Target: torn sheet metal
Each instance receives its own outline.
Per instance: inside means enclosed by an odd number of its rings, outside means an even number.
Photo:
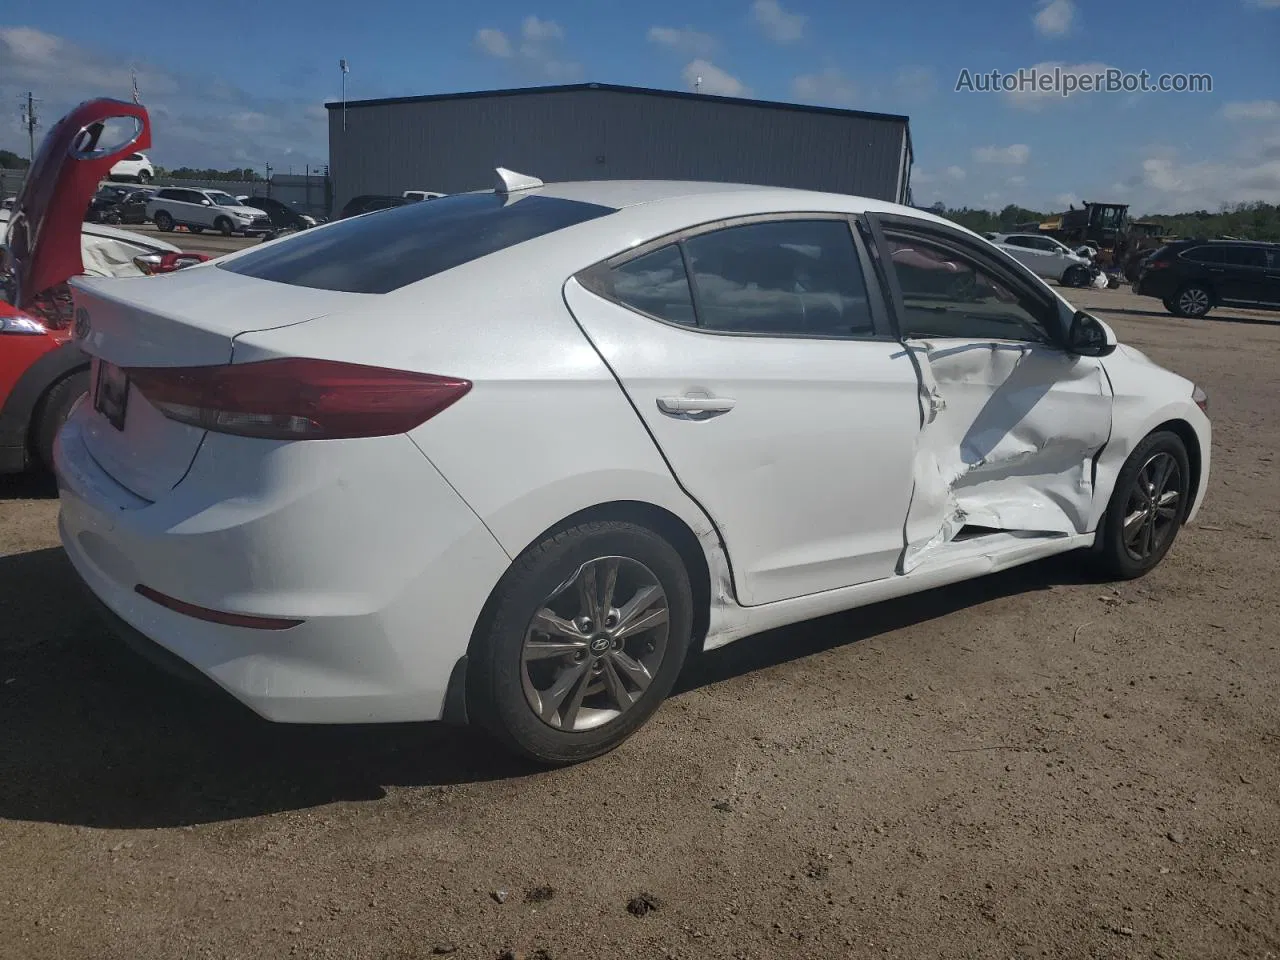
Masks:
[[[899,571],[908,572],[954,538],[965,526],[1066,535],[1086,532],[1093,496],[1092,459],[1111,434],[1110,388],[1100,364],[1093,358],[1071,357],[1047,345],[1001,341],[979,342],[909,341],[921,370],[923,420],[914,463],[914,488],[905,528],[906,545]]]

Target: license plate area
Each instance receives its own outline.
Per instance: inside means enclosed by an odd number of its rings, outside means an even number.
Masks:
[[[94,396],[94,409],[98,412],[116,429],[120,431],[124,430],[128,399],[129,385],[127,376],[119,366],[101,361]]]

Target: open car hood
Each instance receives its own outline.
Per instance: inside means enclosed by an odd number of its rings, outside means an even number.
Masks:
[[[81,232],[84,214],[99,184],[116,162],[151,145],[150,121],[146,109],[135,103],[106,98],[83,102],[55,124],[42,143],[15,202],[5,236],[7,267],[12,273],[14,304],[21,309],[31,307],[39,296],[84,272]]]

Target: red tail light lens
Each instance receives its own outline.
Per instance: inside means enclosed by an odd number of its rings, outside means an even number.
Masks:
[[[150,254],[137,256],[133,260],[134,264],[144,273],[148,275],[171,272],[209,260],[209,256],[204,254],[190,253],[177,253],[169,252],[162,254]]]
[[[168,418],[212,431],[251,437],[288,440],[333,439],[392,435],[409,431],[461,399],[473,386],[469,380],[332,361],[300,358],[285,358],[234,365],[172,368],[129,368],[124,372],[141,393]]]

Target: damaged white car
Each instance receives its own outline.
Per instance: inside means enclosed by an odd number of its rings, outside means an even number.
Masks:
[[[687,654],[772,628],[1072,551],[1123,578],[1151,571],[1201,506],[1210,466],[1210,425],[1200,389],[1117,342],[1105,323],[1072,307],[1027,269],[979,236],[919,210],[854,197],[761,187],[648,181],[553,184],[500,170],[497,187],[339,221],[150,281],[73,280],[81,344],[94,358],[94,391],[59,434],[60,534],[74,566],[124,635],[220,686],[266,718],[287,722],[470,720],[537,761],[562,764],[602,754],[633,734],[670,692]]]

